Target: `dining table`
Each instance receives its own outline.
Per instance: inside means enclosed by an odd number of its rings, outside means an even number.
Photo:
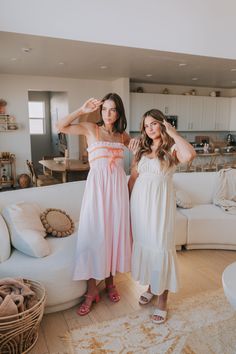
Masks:
[[[58,159],[54,159],[42,160],[39,161],[40,164],[48,169],[53,172],[58,172],[62,174],[62,181],[63,183],[68,182],[68,175],[70,171],[84,172],[89,171],[90,165],[89,167],[89,163],[78,159],[65,158],[63,159],[58,161]]]

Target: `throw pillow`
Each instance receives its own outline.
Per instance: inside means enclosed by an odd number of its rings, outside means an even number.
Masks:
[[[0,217],[0,263],[5,261],[6,260],[10,257],[11,249],[10,238],[8,229],[4,219],[3,218],[1,214]]]
[[[46,236],[45,230],[41,222],[40,217],[40,210],[39,206],[35,203],[23,202],[19,202],[21,203],[13,204],[8,206],[3,209],[2,214],[6,221],[9,227],[10,234],[11,240],[12,245],[18,250],[30,256],[35,257],[42,257],[46,256],[50,254],[50,250],[48,241],[43,238]]]
[[[185,209],[192,208],[193,206],[191,199],[187,193],[188,192],[186,192],[182,190],[176,190],[176,203],[178,207],[185,208]]]
[[[70,217],[66,212],[59,209],[55,209],[51,208],[43,212],[40,217],[43,224],[47,233],[53,236],[59,237],[63,237],[71,235],[74,231],[75,228],[74,223]]]

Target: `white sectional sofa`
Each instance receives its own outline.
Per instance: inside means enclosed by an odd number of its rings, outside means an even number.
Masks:
[[[215,191],[215,187],[217,172],[194,172],[190,173],[176,173],[174,176],[174,181],[176,189],[186,191],[192,202],[193,208],[187,209],[177,208],[177,222],[176,235],[177,245],[180,238],[180,231],[183,237],[183,231],[179,229],[178,214],[180,214],[185,217],[186,223],[186,239],[185,243],[181,243],[188,249],[225,249],[236,250],[236,214],[232,215],[220,208],[220,207],[213,204],[213,199]]]
[[[75,250],[77,233],[77,229],[72,235],[62,238],[46,237],[50,247],[50,254],[42,258],[37,258],[29,256],[13,248],[10,257],[0,264],[0,278],[7,277],[22,277],[42,282],[46,286],[47,296],[46,307],[45,312],[47,313],[67,309],[78,303],[80,298],[86,292],[86,281],[73,281],[72,277],[75,258]],[[78,225],[79,216],[85,181],[80,181],[41,187],[11,191],[0,192],[0,212],[5,206],[19,202],[36,202],[43,210],[47,208],[56,208],[65,210]]]
[[[187,192],[193,204],[193,208],[187,209],[177,208],[176,229],[176,245],[177,249],[184,246],[188,249],[198,248],[227,249],[236,249],[236,215],[231,215],[224,211],[219,207],[212,204],[214,189],[214,185],[217,172],[199,172],[197,173],[176,173],[174,176],[174,182],[177,190],[182,190]],[[40,281],[46,286],[47,295],[46,312],[53,312],[69,308],[78,303],[80,298],[86,290],[86,281],[72,281],[73,268],[75,260],[75,251],[77,231],[73,235],[63,238],[59,238],[47,237],[51,250],[50,255],[42,258],[36,258],[28,256],[13,248],[10,257],[0,264],[0,278],[7,277],[22,277]],[[78,222],[85,183],[85,181],[79,181],[43,187],[1,192],[0,195],[0,212],[5,206],[19,202],[37,202],[43,210],[46,208],[59,208],[64,210],[70,215],[73,220]]]

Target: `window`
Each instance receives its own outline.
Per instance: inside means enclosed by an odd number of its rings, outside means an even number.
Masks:
[[[46,133],[45,128],[45,103],[42,101],[30,101],[28,102],[29,112],[29,122],[30,134],[44,134]]]

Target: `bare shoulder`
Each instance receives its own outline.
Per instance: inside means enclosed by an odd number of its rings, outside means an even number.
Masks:
[[[92,122],[80,122],[78,125],[78,126],[81,130],[82,128],[84,132],[86,132],[85,136],[86,135],[94,135],[95,137],[96,133],[96,130],[97,124],[96,124]]]

